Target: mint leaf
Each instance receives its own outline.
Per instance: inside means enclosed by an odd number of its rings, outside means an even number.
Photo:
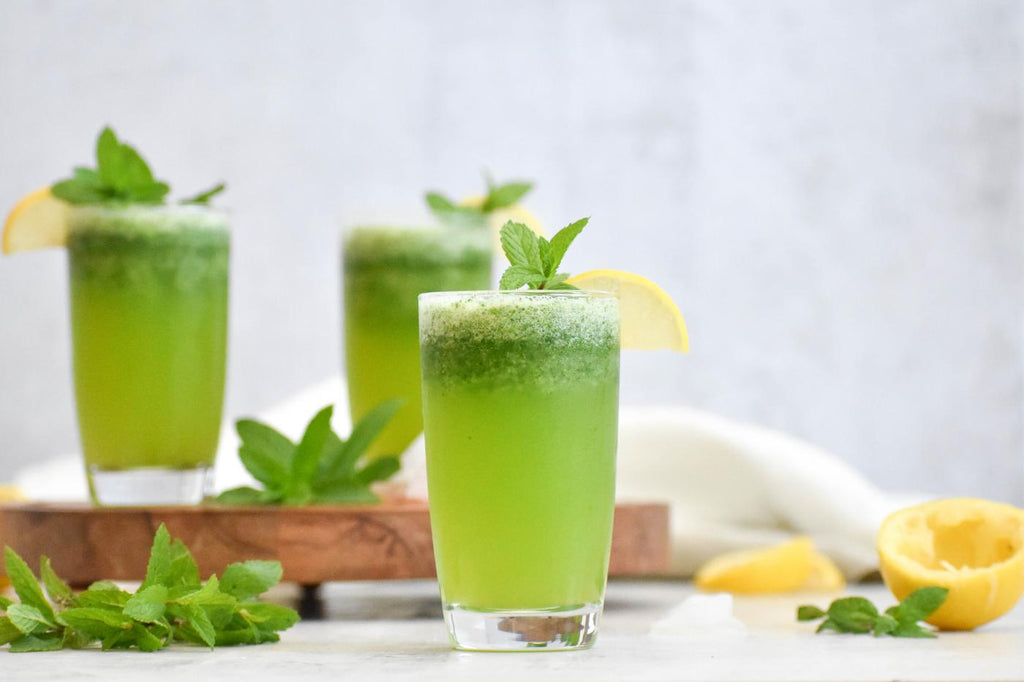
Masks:
[[[799,606],[797,612],[797,619],[800,621],[816,620],[825,617],[827,614],[819,608],[812,605],[806,605],[802,606]]]
[[[520,267],[543,274],[543,264],[541,260],[537,235],[524,224],[508,221],[501,230],[500,237],[502,248],[511,265]]]
[[[100,608],[76,607],[64,611],[61,615],[62,622],[71,627],[86,633],[96,639],[103,639],[122,631],[131,629],[133,623],[132,619],[119,612]]]
[[[914,623],[924,620],[938,609],[944,602],[950,590],[939,587],[925,587],[914,591],[909,595],[896,607],[890,610],[893,617],[901,623]]]
[[[70,587],[53,571],[49,557],[43,556],[41,558],[40,574],[47,593],[52,601],[57,604],[63,606],[67,606],[72,602],[74,595]]]
[[[32,606],[25,604],[14,604],[7,611],[7,616],[10,620],[12,624],[24,634],[28,635],[48,630],[52,628],[56,627],[56,623],[51,619],[46,618],[40,610]]]
[[[290,439],[271,427],[254,420],[244,419],[236,421],[236,430],[243,444],[254,449],[260,450],[277,461],[286,468],[289,466],[296,446]]]
[[[91,583],[87,589],[87,591],[121,591],[120,587],[112,581],[106,580],[102,580]]]
[[[283,461],[272,452],[254,447],[243,442],[239,449],[239,457],[242,463],[255,479],[266,486],[272,488],[281,488],[285,486],[289,478],[289,462]]]
[[[456,204],[446,197],[436,192],[429,192],[425,195],[425,199],[430,209],[437,213],[441,213],[453,211],[457,209]]]
[[[172,543],[170,549],[170,558],[168,575],[165,584],[170,587],[182,585],[195,585],[200,583],[200,577],[198,567],[191,553],[181,540],[175,539]]]
[[[26,635],[10,643],[10,652],[15,653],[53,651],[60,650],[63,646],[63,639],[59,636],[42,636]]]
[[[131,596],[128,592],[116,588],[112,589],[94,589],[91,587],[87,591],[80,593],[76,599],[76,606],[87,608],[98,608],[112,610],[121,610],[125,605]]]
[[[549,264],[545,272],[548,277],[553,276],[560,265],[569,247],[575,239],[589,222],[589,217],[585,217],[570,224],[557,232],[552,238],[550,242],[550,247]]]
[[[567,273],[557,273],[549,278],[543,287],[548,290],[576,290],[576,287],[565,282],[569,276]]]
[[[168,589],[163,585],[152,585],[146,588],[141,589],[128,600],[124,606],[123,613],[134,620],[147,623],[159,622],[163,619],[168,597]]]
[[[481,208],[484,213],[488,213],[503,208],[510,206],[516,203],[532,189],[532,183],[526,182],[514,182],[499,186],[492,186],[489,191]]]
[[[25,634],[7,617],[0,617],[0,646],[7,644],[23,636]]]
[[[244,486],[227,490],[219,494],[216,499],[217,502],[225,504],[244,506],[250,506],[263,504],[264,500],[262,495],[262,491],[248,486]]]
[[[141,589],[154,585],[161,584],[166,586],[170,576],[171,552],[170,534],[162,522],[156,531],[152,545],[146,573]]]
[[[828,631],[833,631],[839,633],[847,632],[842,627],[830,618],[826,618],[819,626],[816,630],[816,633],[820,633]]]
[[[219,183],[211,189],[201,192],[192,197],[181,200],[179,203],[183,204],[204,205],[208,205],[210,200],[211,199],[222,192],[226,189],[226,183]]]
[[[173,599],[174,603],[181,605],[218,606],[228,605],[233,607],[238,601],[231,595],[221,591],[219,581],[216,575],[212,575],[199,589],[190,591]]]
[[[499,287],[503,290],[512,290],[527,286],[534,288],[539,285],[544,283],[547,279],[543,273],[524,266],[513,265],[506,269],[502,275],[500,280]]]
[[[214,648],[216,640],[216,632],[214,627],[205,611],[198,604],[188,604],[182,606],[184,613],[188,620],[188,624],[198,636],[202,642],[211,648]]]
[[[881,614],[875,621],[873,631],[874,629],[874,635],[877,637],[893,633],[898,627],[898,622],[893,618],[886,614]]]
[[[135,643],[141,651],[148,652],[152,652],[164,648],[165,644],[165,640],[154,635],[148,628],[139,623],[135,623],[133,627],[133,631]]]
[[[355,482],[368,486],[369,484],[377,481],[386,480],[396,473],[400,468],[400,461],[398,457],[390,456],[380,457],[369,463],[355,473],[353,478]]]
[[[827,612],[830,619],[847,632],[867,632],[871,630],[879,614],[875,606],[867,599],[860,597],[850,597],[834,601]]]
[[[913,638],[936,638],[936,633],[926,629],[915,623],[905,622],[901,622],[891,634],[896,637]]]
[[[355,425],[347,441],[336,440],[342,443],[342,449],[331,454],[324,463],[321,478],[326,483],[341,480],[348,480],[359,458],[376,438],[404,404],[405,399],[391,399],[378,405],[365,414]]]
[[[48,621],[53,622],[55,615],[53,609],[45,597],[35,576],[22,558],[8,546],[5,550],[5,567],[7,575],[23,605],[35,607]]]
[[[51,194],[67,203],[80,205],[89,204],[102,204],[112,199],[114,195],[112,190],[101,184],[95,184],[91,181],[83,182],[76,179],[68,179],[56,183],[51,186]]]
[[[251,601],[242,604],[240,614],[246,619],[254,623],[258,623],[262,629],[277,630],[286,630],[298,621],[298,614],[292,609],[271,603]]]
[[[225,569],[221,582],[221,589],[225,592],[240,600],[258,596],[281,581],[283,572],[280,562],[274,561],[251,560],[244,562],[232,564]]]
[[[333,406],[327,406],[318,412],[307,426],[302,438],[296,447],[291,464],[291,470],[287,488],[285,502],[292,504],[306,504],[312,495],[313,478],[319,467],[320,457],[330,431],[330,421],[333,411]]]
[[[154,178],[147,164],[133,148],[120,142],[111,128],[107,127],[101,133],[97,141],[96,154],[99,178],[106,184],[119,190],[128,191],[137,186],[144,186],[153,182]]]

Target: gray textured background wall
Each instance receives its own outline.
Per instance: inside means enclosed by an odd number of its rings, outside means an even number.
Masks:
[[[229,414],[255,411],[339,368],[337,230],[345,216],[415,210],[424,187],[471,193],[485,164],[501,177],[527,176],[541,181],[530,205],[553,226],[590,213],[592,226],[566,264],[569,268],[612,267],[643,272],[663,284],[682,306],[691,328],[694,352],[687,358],[633,355],[625,359],[624,400],[633,403],[678,401],[780,428],[830,448],[883,485],[1024,500],[1024,402],[1022,398],[1024,242],[1021,218],[1024,4],[1008,0],[827,2],[683,1],[358,2],[178,1],[165,3],[3,0],[0,12],[0,207],[89,159],[95,132],[109,121],[183,194],[225,177],[235,224]],[[16,467],[74,447],[64,255],[56,250],[0,260],[0,481]]]

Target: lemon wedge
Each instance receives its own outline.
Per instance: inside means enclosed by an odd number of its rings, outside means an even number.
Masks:
[[[955,498],[936,501],[904,509],[891,515],[881,524],[877,544],[882,576],[895,597],[901,600],[918,588],[932,586],[948,588],[949,593],[943,605],[926,620],[942,630],[969,630],[996,619],[1010,610],[1024,596],[1024,511],[1012,506],[979,499]]]
[[[666,349],[686,353],[689,349],[688,333],[682,314],[667,293],[651,280],[631,273],[612,270],[593,270],[572,277],[565,281],[581,289],[614,292],[619,298],[621,322],[621,347],[625,349],[647,350]]]
[[[43,248],[63,246],[66,242],[69,209],[67,204],[53,196],[49,187],[44,187],[25,196],[18,202],[8,215],[3,226],[2,243],[2,251],[6,254]]]
[[[793,592],[801,589],[808,581],[811,576],[815,551],[813,543],[808,537],[802,536],[772,547],[728,552],[712,559],[699,569],[694,578],[695,585],[702,590],[746,594],[759,594]]]
[[[811,570],[807,580],[800,588],[801,591],[816,592],[839,592],[846,587],[845,577],[836,564],[827,556],[816,551],[812,556]]]
[[[494,236],[495,244],[500,244],[500,231],[502,226],[509,221],[521,223],[525,225],[536,234],[540,236],[546,236],[545,228],[538,218],[531,212],[520,204],[514,204],[509,206],[495,210],[488,215],[488,225]],[[485,197],[481,195],[475,195],[461,201],[459,205],[478,209],[484,203]]]

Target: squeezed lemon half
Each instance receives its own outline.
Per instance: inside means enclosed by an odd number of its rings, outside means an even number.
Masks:
[[[580,289],[608,291],[616,294],[619,300],[621,324],[621,348],[626,349],[647,350],[666,349],[686,353],[689,349],[688,332],[681,312],[666,292],[651,280],[635,274],[613,270],[591,270],[565,280]]]
[[[1011,610],[1024,593],[1024,510],[1008,505],[979,499],[957,498],[932,502],[904,509],[889,516],[882,524],[877,543],[881,572],[886,584],[900,601],[917,588],[929,586],[945,587],[950,591],[943,605],[926,620],[943,630],[970,630],[996,619]]]
[[[698,588],[708,591],[718,591],[739,594],[765,594],[804,591],[839,591],[845,587],[845,581],[838,567],[826,556],[817,552],[811,539],[803,536],[770,547],[728,552],[710,560],[696,572],[694,582]]]
[[[69,209],[67,204],[53,196],[49,187],[44,187],[28,194],[19,201],[9,213],[3,226],[2,243],[2,251],[6,254],[43,248],[65,246],[67,233]]]

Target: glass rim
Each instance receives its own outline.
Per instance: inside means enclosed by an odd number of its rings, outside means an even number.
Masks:
[[[168,214],[183,213],[200,213],[230,217],[231,211],[224,207],[199,204],[163,203],[158,204],[135,202],[113,202],[109,203],[70,204],[69,208],[73,211],[87,211],[108,212],[112,213],[137,211],[147,213],[164,213]]]
[[[602,299],[618,297],[614,292],[601,290],[563,289],[551,290],[517,289],[515,290],[470,290],[425,292],[418,295],[418,301],[427,301],[449,297],[468,298],[478,298],[494,296],[568,298],[597,298]]]

